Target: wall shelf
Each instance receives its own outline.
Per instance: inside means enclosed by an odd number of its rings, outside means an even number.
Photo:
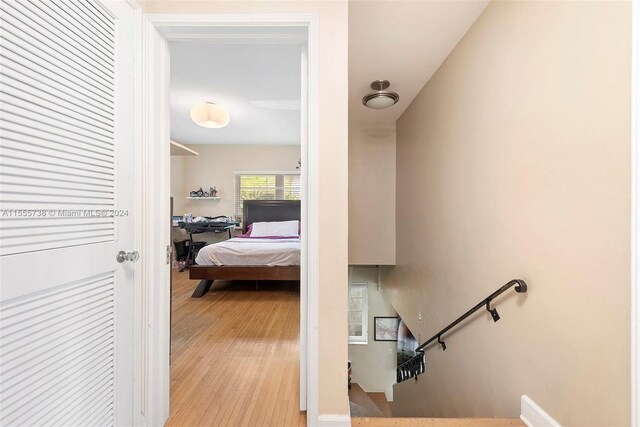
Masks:
[[[190,197],[186,197],[186,199],[191,200],[219,200],[222,198],[220,197],[192,197],[188,196]]]

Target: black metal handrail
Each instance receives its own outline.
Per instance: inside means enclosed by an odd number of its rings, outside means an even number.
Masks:
[[[418,354],[406,362],[397,367],[397,383],[410,378],[415,378],[422,373],[424,373],[425,365],[424,351],[428,345],[437,341],[441,345],[443,352],[447,348],[442,336],[484,306],[496,323],[500,318],[496,308],[491,308],[491,302],[500,295],[512,287],[519,293],[523,293],[527,292],[527,285],[525,281],[520,279],[513,279],[485,298],[465,313],[426,341],[415,350]]]

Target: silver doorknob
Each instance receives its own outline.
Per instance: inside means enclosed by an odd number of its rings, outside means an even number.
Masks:
[[[120,263],[122,263],[126,261],[135,262],[139,259],[139,253],[136,251],[131,252],[119,251],[116,257],[116,260]]]

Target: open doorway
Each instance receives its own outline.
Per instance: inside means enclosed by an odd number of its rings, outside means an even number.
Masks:
[[[138,313],[136,339],[139,344],[135,351],[138,365],[136,380],[141,391],[134,396],[147,422],[162,425],[170,416],[170,321],[171,233],[167,223],[167,214],[170,210],[170,61],[169,43],[176,42],[215,40],[246,27],[251,27],[245,38],[282,39],[300,38],[299,28],[303,28],[301,51],[301,159],[300,179],[302,191],[300,233],[301,237],[299,347],[299,409],[306,412],[306,419],[312,426],[318,419],[318,377],[319,241],[319,175],[318,24],[316,15],[199,15],[160,14],[146,16],[143,25],[143,84],[141,88],[143,137],[139,154],[147,162],[140,172],[143,195],[140,208],[149,213],[149,221],[139,224],[144,234],[139,246],[147,255],[139,261],[144,280],[139,281],[136,290]],[[273,31],[276,27],[281,29],[281,35],[266,36],[262,30]]]
[[[304,425],[300,367],[301,300],[304,296],[300,274],[302,261],[301,204],[305,197],[302,174],[302,145],[305,140],[303,94],[306,90],[306,27],[220,27],[209,29],[206,40],[187,37],[168,43],[170,79],[171,195],[171,240],[175,250],[171,265],[171,389],[169,425],[259,425],[260,421],[277,415],[277,425]]]

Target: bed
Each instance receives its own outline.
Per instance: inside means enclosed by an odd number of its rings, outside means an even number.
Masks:
[[[192,298],[200,298],[208,292],[215,280],[296,281],[300,281],[300,239],[287,238],[279,239],[249,239],[239,237],[205,247],[199,252],[197,260],[203,265],[192,265],[189,270],[189,278],[200,281],[192,295]],[[243,221],[242,228],[243,234],[247,233],[251,224],[258,222],[289,221],[294,220],[301,221],[300,200],[245,200],[243,204]]]

